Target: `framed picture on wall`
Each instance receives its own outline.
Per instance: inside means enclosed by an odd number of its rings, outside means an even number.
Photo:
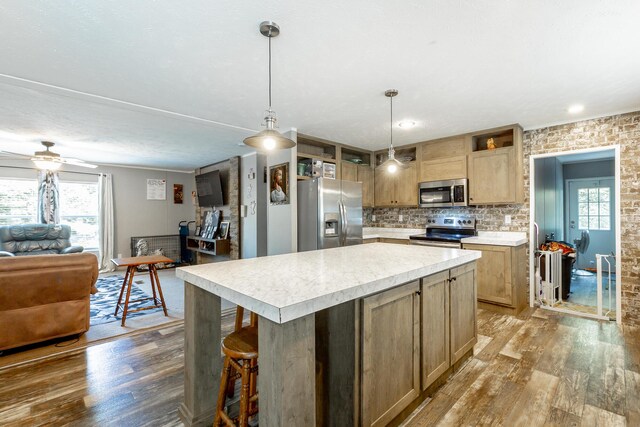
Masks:
[[[289,163],[281,163],[283,164],[274,165],[269,168],[270,186],[270,201],[272,205],[289,204]]]

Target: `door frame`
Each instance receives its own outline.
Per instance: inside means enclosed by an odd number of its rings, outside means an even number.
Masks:
[[[599,152],[614,150],[614,155],[615,167],[614,171],[615,197],[615,213],[616,263],[616,324],[621,325],[622,318],[621,301],[622,277],[621,254],[621,207],[620,192],[621,174],[620,167],[621,163],[620,158],[620,144],[590,148],[530,155],[529,160],[529,191],[530,195],[529,202],[530,219],[529,230],[529,278],[530,292],[529,297],[530,307],[535,307],[535,260],[536,242],[534,237],[535,233],[535,174],[534,161],[538,159],[568,155]],[[557,311],[580,315],[585,314],[563,309],[557,308],[553,311]]]

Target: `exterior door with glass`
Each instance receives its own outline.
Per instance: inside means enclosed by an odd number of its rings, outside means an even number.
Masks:
[[[585,253],[579,254],[576,265],[577,269],[596,268],[596,254],[605,254],[615,253],[616,244],[615,239],[615,187],[614,178],[591,178],[587,179],[573,179],[567,180],[568,208],[569,213],[566,233],[568,242],[573,243],[574,239],[579,239],[583,230],[588,230],[590,235],[590,243]]]

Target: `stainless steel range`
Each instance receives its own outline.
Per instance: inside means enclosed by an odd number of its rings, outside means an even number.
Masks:
[[[424,234],[414,235],[410,236],[410,243],[415,244],[428,246],[452,248],[462,248],[461,239],[467,237],[471,237],[476,235],[476,223],[475,218],[464,216],[448,216],[446,217],[433,217],[427,218],[426,231]]]

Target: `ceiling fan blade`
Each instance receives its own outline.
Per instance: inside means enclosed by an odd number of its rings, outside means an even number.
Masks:
[[[17,153],[11,152],[0,149],[0,154],[5,155],[15,156],[23,158],[29,159],[33,156]]]
[[[56,160],[56,161],[67,164],[89,168],[97,168],[97,165],[90,164],[78,159],[68,158],[60,158]]]

